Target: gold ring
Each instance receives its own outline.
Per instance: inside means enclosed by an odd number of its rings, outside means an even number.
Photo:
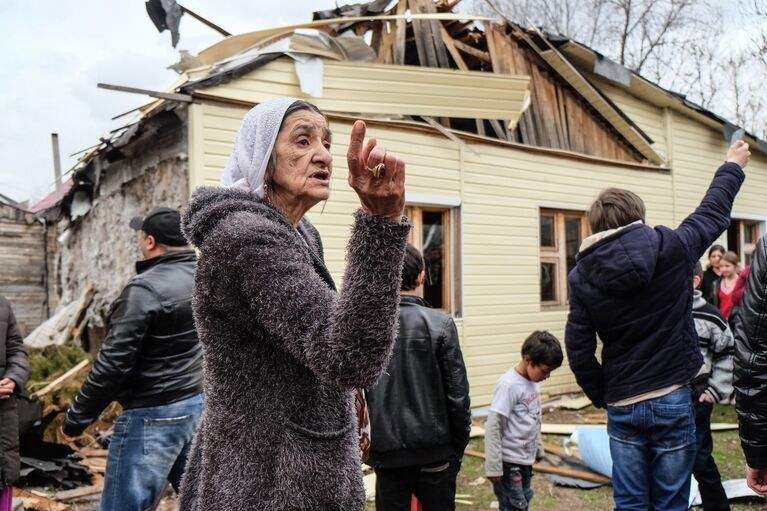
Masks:
[[[366,169],[372,173],[374,178],[380,178],[384,176],[386,168],[385,169],[385,165],[383,162],[376,165],[376,166],[372,168],[369,167]]]

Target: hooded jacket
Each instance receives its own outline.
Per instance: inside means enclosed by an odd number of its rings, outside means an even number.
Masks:
[[[566,344],[569,362],[578,383],[595,405],[599,407],[677,384],[685,385],[695,377],[703,363],[692,316],[692,277],[694,265],[713,241],[727,228],[734,199],[746,175],[736,163],[725,163],[717,171],[699,207],[675,229],[659,226],[655,228],[642,224],[632,224],[602,238],[581,250],[576,258],[576,265],[569,274],[570,308],[566,330]],[[603,343],[601,363],[596,358],[597,334]]]
[[[305,218],[296,230],[281,214],[249,192],[232,189],[200,188],[195,192],[181,222],[186,236],[200,253],[195,282],[193,306],[204,357],[204,410],[181,487],[180,506],[181,511],[251,510],[360,511],[365,507],[353,388],[371,388],[387,364],[396,335],[402,260],[410,224],[390,222],[358,211],[348,246],[343,288],[338,294],[324,262],[320,235]]]
[[[0,380],[7,378],[15,382],[14,396],[7,399],[0,400],[0,490],[5,487],[16,482],[19,477],[19,417],[15,395],[23,393],[29,374],[29,364],[27,354],[10,304],[5,297],[0,296]]]
[[[743,298],[738,311],[738,321],[733,322],[735,341],[735,373],[736,407],[739,418],[741,444],[749,467],[758,469],[767,467],[767,235],[758,242]]]

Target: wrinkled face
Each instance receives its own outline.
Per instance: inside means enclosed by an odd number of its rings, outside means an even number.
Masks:
[[[288,201],[306,203],[311,206],[329,197],[332,168],[332,156],[330,152],[331,134],[324,116],[309,110],[300,110],[293,113],[284,120],[282,128],[277,137],[274,148],[276,166],[271,185],[276,193],[286,197]]]
[[[534,365],[530,362],[527,366],[527,375],[529,380],[536,382],[540,382],[548,379],[553,369],[546,364],[542,364]]]
[[[717,250],[712,252],[709,258],[710,264],[711,262],[712,267],[717,268],[718,268],[723,254],[719,251]]]
[[[719,265],[719,269],[722,277],[730,277],[736,274],[736,266],[731,263],[727,261],[721,260]]]

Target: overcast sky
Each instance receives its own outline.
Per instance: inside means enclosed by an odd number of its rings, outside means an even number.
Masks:
[[[171,84],[177,75],[165,67],[178,61],[178,53],[171,47],[169,31],[159,34],[146,13],[143,0],[0,0],[0,113],[0,193],[19,201],[40,198],[52,190],[53,169],[50,133],[59,132],[63,169],[67,171],[77,160],[69,155],[97,143],[99,138],[125,122],[125,118],[111,121],[112,117],[147,102],[147,97],[95,88],[98,82],[161,90]],[[311,21],[312,11],[336,7],[334,0],[185,0],[182,4],[234,34],[273,26]],[[179,48],[195,53],[222,38],[218,33],[186,15],[181,20]]]

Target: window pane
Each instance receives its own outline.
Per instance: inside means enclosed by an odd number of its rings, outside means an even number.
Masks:
[[[541,292],[541,301],[544,302],[556,301],[556,263],[541,263],[541,280],[540,284]]]
[[[568,275],[569,273],[575,265],[575,257],[577,254],[582,241],[581,236],[581,218],[565,217],[566,257],[567,271]]]
[[[555,247],[555,241],[554,226],[555,228],[554,216],[541,214],[540,217],[540,245],[543,247]]]
[[[426,265],[426,280],[424,286],[424,298],[432,307],[446,309],[448,304],[443,303],[443,291],[446,284],[444,279],[446,260],[446,253],[444,243],[443,212],[423,211],[422,215],[423,221],[423,254]]]

